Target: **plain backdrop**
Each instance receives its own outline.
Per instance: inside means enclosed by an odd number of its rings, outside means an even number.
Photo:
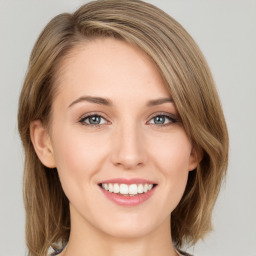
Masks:
[[[256,178],[256,75],[256,0],[151,0],[150,2],[163,9],[181,23],[194,38],[202,50],[212,71],[221,98],[230,136],[230,160],[227,179],[223,187],[216,205],[213,216],[214,231],[206,237],[205,241],[187,250],[197,256],[256,256],[256,188],[255,184]],[[24,79],[30,53],[36,39],[43,28],[51,18],[62,12],[71,12],[87,1],[69,0],[46,0],[42,1],[28,0],[0,0],[0,154],[1,163],[0,176],[0,256],[16,256],[25,255],[26,251],[24,233],[24,211],[22,197],[23,152],[17,130],[17,123],[16,118],[19,93]]]

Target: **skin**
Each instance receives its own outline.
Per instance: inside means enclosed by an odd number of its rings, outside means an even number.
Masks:
[[[184,192],[189,171],[195,169],[198,163],[196,155],[180,121],[174,103],[170,101],[148,107],[148,101],[165,98],[171,98],[156,67],[144,53],[124,42],[111,39],[98,39],[93,41],[82,43],[74,48],[67,58],[63,60],[59,71],[58,92],[53,102],[51,123],[49,130],[38,120],[31,123],[31,138],[38,155],[43,164],[49,167],[57,167],[62,187],[70,202],[71,222],[71,233],[69,243],[60,256],[87,256],[91,255],[112,256],[177,255],[171,242],[170,215],[179,202]],[[114,178],[140,178],[152,180],[157,186],[152,197],[138,206],[120,206],[106,198],[97,183]],[[85,100],[76,100],[86,96],[99,97],[110,100],[113,105],[107,105],[89,102]],[[96,127],[90,124],[90,119],[85,119],[86,114],[94,114],[101,115],[100,122]],[[154,116],[167,115],[160,120],[164,123],[158,123]]]

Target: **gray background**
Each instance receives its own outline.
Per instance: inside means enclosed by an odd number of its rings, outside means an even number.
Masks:
[[[214,231],[206,237],[205,242],[201,242],[188,250],[197,256],[256,256],[256,230],[256,188],[254,184],[256,180],[256,169],[255,165],[256,155],[256,49],[256,0],[250,0],[153,0],[149,1],[167,12],[180,22],[196,40],[205,55],[214,76],[223,106],[230,135],[230,161],[227,179],[223,187],[213,215]],[[72,0],[46,0],[42,1],[28,0],[0,0],[0,116],[1,120],[0,131],[0,157],[1,161],[0,178],[0,256],[12,256],[25,255],[24,228],[24,212],[22,200],[22,183],[23,153],[18,134],[16,118],[19,93],[24,79],[29,56],[36,38],[49,20],[54,16],[62,12],[73,11],[85,1]]]

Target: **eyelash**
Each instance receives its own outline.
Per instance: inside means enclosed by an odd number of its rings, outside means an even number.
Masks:
[[[100,128],[101,126],[108,125],[106,119],[101,115],[99,114],[93,113],[85,116],[80,119],[79,122],[80,123],[83,125],[91,127]],[[169,122],[166,124],[150,124],[156,126],[163,128],[161,127],[164,127],[169,126],[174,124],[178,122],[179,121],[177,117],[173,115],[164,113],[157,113],[157,114],[151,117],[150,116],[150,121],[157,117],[163,117],[166,119],[164,120],[169,119]],[[85,122],[86,120],[90,118],[91,117],[98,117],[105,120],[106,122],[107,123],[101,124],[89,124]]]
[[[91,117],[100,117],[102,119],[106,120],[103,116],[95,113],[91,114],[89,114],[81,118],[79,121],[82,125],[93,127],[99,128],[100,126],[105,125],[107,124],[89,124],[85,123],[86,119],[89,119]]]
[[[153,125],[163,127],[169,126],[175,124],[178,120],[179,119],[175,116],[170,114],[161,113],[159,113],[155,115],[150,118],[150,121],[153,120],[158,117],[163,117],[166,119],[164,120],[169,119],[169,121],[166,125],[165,123],[163,124],[151,124]]]

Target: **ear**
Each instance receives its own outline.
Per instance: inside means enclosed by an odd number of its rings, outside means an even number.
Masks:
[[[189,163],[189,171],[192,171],[197,168],[198,164],[200,163],[203,158],[203,151],[200,149],[193,147],[191,151],[191,153]]]
[[[36,153],[42,164],[49,168],[55,168],[56,166],[53,151],[51,140],[49,135],[48,130],[42,123],[40,120],[35,120],[30,123],[30,137]]]

